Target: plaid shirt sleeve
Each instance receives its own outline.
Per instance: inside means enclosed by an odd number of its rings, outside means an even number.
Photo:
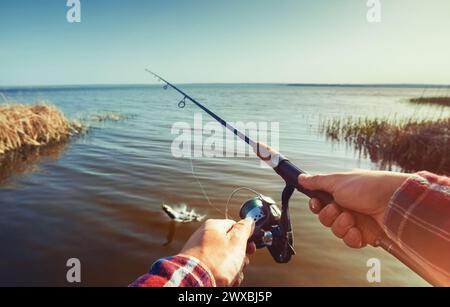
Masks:
[[[201,264],[199,260],[193,257],[189,257],[177,255],[177,256],[170,257],[157,260],[151,267],[150,271],[133,282],[129,287],[215,287],[215,282],[213,276],[207,267]]]
[[[412,259],[429,271],[446,285],[450,285],[450,178],[433,174],[428,172],[420,172],[407,179],[393,196],[386,212],[384,222],[385,230],[390,238],[396,242]]]

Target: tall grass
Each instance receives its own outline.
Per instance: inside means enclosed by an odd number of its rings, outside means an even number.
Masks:
[[[16,103],[12,104],[0,105],[0,155],[12,150],[16,150],[28,147],[35,147],[63,141],[70,137],[71,135],[80,133],[82,129],[81,125],[69,121],[60,110],[50,104],[40,103],[31,105],[19,104]]]
[[[429,97],[411,98],[409,101],[413,103],[420,104],[431,104],[445,106],[450,106],[450,97],[442,96],[437,96],[435,97]]]
[[[398,165],[403,170],[409,172],[425,170],[448,175],[450,171],[449,137],[450,133],[450,118],[444,118],[432,120],[406,119],[386,119],[350,118],[343,119],[337,118],[321,122],[320,131],[333,141],[343,141],[353,146],[359,153],[369,157],[371,161],[379,164],[381,169],[391,169],[394,164]]]

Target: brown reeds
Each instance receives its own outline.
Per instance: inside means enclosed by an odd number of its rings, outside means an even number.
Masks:
[[[46,145],[63,141],[69,138],[70,136],[81,132],[81,125],[68,121],[64,114],[54,106],[45,103],[41,103],[30,105],[13,103],[13,104],[0,105],[0,155],[10,151],[19,149]]]
[[[431,104],[445,106],[450,106],[450,97],[444,96],[437,96],[435,97],[427,97],[411,98],[409,101],[413,103],[420,104]]]
[[[404,171],[411,172],[422,170],[427,170],[441,174],[450,174],[449,138],[450,132],[450,118],[431,120],[403,119],[383,119],[351,118],[344,119],[334,119],[322,122],[320,129],[329,138],[335,141],[344,141],[354,147],[359,153],[369,157],[372,162],[378,163],[381,169],[391,169],[394,163]]]

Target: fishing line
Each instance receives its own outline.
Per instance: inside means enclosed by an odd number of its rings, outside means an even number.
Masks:
[[[232,194],[227,203],[225,210],[221,210],[217,207],[213,205],[204,187],[199,178],[196,174],[194,169],[194,165],[192,155],[189,155],[189,157],[191,168],[191,173],[197,182],[200,188],[205,199],[206,199],[209,206],[218,212],[225,215],[225,219],[229,219],[229,217],[233,217],[228,213],[228,205],[231,198],[237,191],[235,190]],[[178,108],[184,109],[186,105],[186,99],[190,99],[192,102],[192,99],[183,93],[183,97],[178,104]],[[242,138],[246,140],[246,142],[254,142],[250,140],[245,136],[241,135],[238,131],[233,128],[234,132],[237,136]],[[160,77],[155,75],[158,81],[163,82],[167,82]],[[163,89],[167,91],[169,84],[167,83],[163,85]],[[258,195],[260,194],[253,190],[243,187],[238,189],[247,189],[252,191]],[[152,72],[147,70],[149,72],[154,75]]]
[[[199,178],[196,174],[194,169],[194,165],[192,155],[189,155],[190,164],[191,168],[191,173],[197,182],[200,188],[205,199],[206,199],[209,206],[214,209],[218,212],[222,214],[225,214],[225,218],[228,218],[227,213],[227,211],[224,212],[215,206],[213,205],[204,188]],[[177,107],[182,109],[185,108],[186,104],[186,96],[184,96],[179,102]],[[162,89],[167,90],[168,88],[168,84],[164,84]],[[157,77],[158,82],[163,82],[162,78]]]
[[[193,160],[191,155],[189,155],[190,160],[191,170],[192,175],[196,180],[204,196],[208,203],[208,205],[217,211],[222,214],[225,214],[225,218],[228,219],[228,210],[223,211],[213,205],[204,188],[199,178],[195,173],[194,169],[194,165]]]
[[[255,190],[251,188],[247,187],[239,187],[232,191],[229,196],[224,211],[213,205],[204,188],[199,178],[195,173],[193,161],[192,157],[190,155],[190,159],[191,171],[192,175],[196,180],[201,189],[201,190],[209,205],[211,207],[217,211],[222,214],[223,212],[225,215],[225,219],[233,219],[233,217],[229,212],[229,206],[230,202],[235,195],[239,192],[243,190],[246,190],[251,192],[258,196],[261,196],[261,194]]]
[[[253,193],[258,196],[262,195],[261,194],[255,190],[248,187],[239,187],[232,191],[229,197],[228,198],[226,205],[225,210],[221,210],[217,207],[213,205],[209,197],[208,196],[206,191],[198,176],[196,174],[194,169],[194,165],[192,156],[190,154],[189,158],[191,167],[191,173],[192,175],[196,180],[201,190],[204,197],[207,201],[209,206],[216,210],[218,212],[225,215],[225,219],[233,219],[233,217],[229,212],[229,206],[230,202],[234,196],[234,195],[243,190],[247,190],[252,192]]]
[[[247,190],[253,192],[255,195],[260,196],[261,196],[261,194],[255,190],[247,187],[240,187],[233,190],[228,199],[226,205],[226,210],[225,212],[227,216],[228,214],[228,212],[229,204],[231,200],[234,196],[234,195],[243,190]]]

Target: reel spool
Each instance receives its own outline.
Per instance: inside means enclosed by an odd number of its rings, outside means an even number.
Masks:
[[[281,214],[280,209],[276,206],[275,201],[268,197],[261,195],[259,195],[246,201],[241,207],[239,214],[241,219],[249,218],[253,219],[255,223],[255,229],[250,241],[253,241],[258,249],[271,246],[273,241],[272,228],[278,226],[280,222]]]
[[[241,219],[250,218],[254,220],[255,224],[254,234],[250,237],[249,241],[254,243],[258,249],[267,247],[275,261],[279,263],[286,263],[290,261],[291,256],[295,254],[293,247],[293,236],[290,221],[288,207],[288,201],[294,190],[292,187],[286,187],[282,196],[282,210],[280,210],[273,199],[258,193],[256,197],[251,198],[242,204],[239,214]]]

